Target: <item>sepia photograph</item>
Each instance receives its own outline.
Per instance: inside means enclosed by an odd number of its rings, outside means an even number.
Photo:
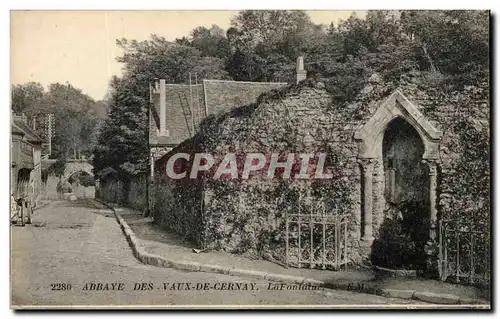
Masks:
[[[492,310],[492,133],[490,73],[491,11],[482,10],[259,10],[10,10],[10,230],[10,308],[16,310],[53,309],[271,309],[346,310],[365,309]]]

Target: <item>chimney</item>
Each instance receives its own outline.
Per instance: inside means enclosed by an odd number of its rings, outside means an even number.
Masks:
[[[304,63],[303,58],[301,55],[297,60],[297,65],[296,82],[297,84],[302,81],[306,79],[307,75],[307,71],[305,70],[304,69]]]
[[[165,136],[167,135],[166,124],[166,80],[164,79],[160,79],[160,83],[159,87],[160,95],[159,99],[160,101],[160,115],[159,113],[160,119],[160,136]]]

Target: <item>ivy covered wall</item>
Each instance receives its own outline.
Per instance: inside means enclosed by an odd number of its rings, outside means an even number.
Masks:
[[[197,242],[199,246],[258,256],[268,252],[278,259],[284,259],[284,211],[297,211],[299,206],[305,212],[316,209],[317,202],[325,202],[328,214],[350,214],[348,243],[350,258],[355,262],[367,257],[371,250],[360,250],[361,207],[361,174],[358,162],[358,146],[353,137],[355,131],[367,122],[388,95],[398,89],[414,103],[432,124],[444,133],[440,146],[440,166],[437,189],[438,218],[459,218],[489,221],[489,110],[487,85],[467,87],[460,91],[446,91],[438,81],[421,75],[409,75],[397,83],[382,83],[379,77],[373,76],[366,81],[366,86],[353,101],[338,102],[321,82],[307,80],[299,85],[276,90],[261,96],[256,104],[238,108],[230,112],[208,117],[201,125],[199,133],[156,162],[156,189],[154,204],[155,222],[183,234]],[[325,168],[333,172],[333,180],[284,180],[279,178],[270,180],[259,174],[252,175],[249,180],[216,180],[205,178],[192,182],[167,180],[164,175],[166,162],[171,155],[179,152],[193,153],[200,152],[212,153],[216,158],[223,158],[226,153],[234,153],[242,156],[249,153],[328,153]],[[382,163],[377,163],[374,169],[373,190],[373,212],[373,233],[376,238],[387,214],[383,192],[385,185]],[[299,193],[302,202],[298,202]]]
[[[121,180],[117,178],[112,178],[101,181],[99,187],[96,191],[96,197],[106,201],[123,205],[142,211],[144,211],[148,208],[147,191],[147,177],[144,175],[140,175],[127,179],[129,180]]]
[[[360,205],[359,170],[356,160],[358,147],[351,137],[354,125],[345,119],[340,119],[332,107],[331,95],[320,84],[310,83],[306,85],[279,90],[262,96],[256,104],[236,109],[232,112],[210,117],[203,123],[199,134],[181,145],[156,163],[157,177],[164,195],[157,194],[155,202],[155,221],[169,228],[180,223],[178,217],[199,222],[186,222],[177,231],[187,235],[202,247],[260,256],[265,253],[270,253],[280,260],[284,255],[285,222],[284,215],[286,210],[293,212],[300,204],[303,212],[317,209],[317,202],[325,202],[327,214],[352,214],[349,225],[349,246],[353,252],[357,252],[359,221],[353,216]],[[279,177],[271,180],[260,174],[254,174],[247,180],[215,180],[207,177],[194,186],[194,182],[168,180],[163,176],[166,162],[171,154],[185,152],[193,154],[197,151],[209,152],[217,158],[223,158],[228,152],[243,156],[249,153],[279,154],[328,153],[324,170],[331,170],[334,176],[332,180],[285,180]],[[190,232],[186,227],[197,228]],[[197,198],[204,199],[200,204]],[[298,197],[303,199],[299,204]],[[202,206],[202,211],[197,213]]]
[[[484,224],[485,228],[490,226],[490,181],[490,124],[489,83],[479,83],[474,86],[467,86],[460,90],[446,91],[443,87],[428,79],[420,77],[408,78],[406,86],[401,90],[416,104],[421,106],[422,113],[437,127],[443,131],[443,135],[440,145],[440,170],[438,176],[438,218],[460,220],[466,223]]]

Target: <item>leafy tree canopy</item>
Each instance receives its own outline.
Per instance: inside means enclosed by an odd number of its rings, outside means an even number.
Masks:
[[[63,161],[70,158],[77,158],[81,156],[90,156],[96,141],[96,128],[99,122],[105,117],[106,109],[106,104],[103,100],[97,102],[70,84],[53,83],[49,85],[47,91],[40,83],[30,82],[25,84],[13,85],[11,89],[11,109],[17,114],[25,114],[31,127],[34,126],[39,136],[48,141],[48,124],[47,115],[54,114],[54,134],[52,141],[51,158],[57,158]],[[48,146],[46,143],[43,153],[49,154]]]
[[[97,171],[109,168],[121,173],[134,174],[147,171],[148,154],[147,143],[147,106],[149,99],[149,85],[156,78],[166,79],[168,83],[188,83],[190,74],[200,79],[228,79],[248,81],[293,81],[295,72],[295,62],[298,56],[304,56],[308,75],[322,79],[337,100],[345,102],[355,97],[366,84],[367,79],[374,73],[379,74],[385,82],[396,84],[407,74],[418,72],[431,74],[430,78],[438,79],[437,87],[443,90],[481,83],[489,78],[489,13],[485,11],[388,11],[380,10],[368,12],[365,17],[352,16],[336,25],[315,25],[305,11],[295,10],[243,10],[233,17],[230,28],[226,31],[215,25],[210,27],[200,26],[193,29],[190,34],[171,42],[160,36],[152,35],[149,40],[141,41],[123,39],[116,41],[124,53],[117,60],[123,64],[123,77],[111,79],[108,105],[110,117],[102,127],[95,153],[95,167]],[[22,109],[24,102],[37,97],[37,85],[30,85],[25,92],[16,96],[17,106]]]

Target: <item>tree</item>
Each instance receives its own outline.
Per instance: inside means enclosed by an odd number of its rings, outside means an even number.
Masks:
[[[109,116],[105,121],[98,136],[97,145],[94,149],[93,157],[94,173],[98,173],[107,168],[111,168],[125,175],[134,175],[147,170],[148,156],[149,156],[148,143],[147,99],[136,95],[142,88],[138,87],[133,78],[131,79],[121,79],[115,76],[110,83],[111,89],[110,109]]]
[[[200,79],[206,78],[217,79],[227,79],[228,75],[223,69],[223,63],[221,59],[209,56],[203,56],[199,50],[193,47],[180,44],[168,41],[161,37],[153,35],[150,40],[140,42],[133,40],[129,41],[125,39],[116,42],[124,51],[124,55],[116,59],[123,64],[123,74],[121,78],[115,77],[111,80],[108,105],[109,109],[109,115],[101,129],[98,137],[93,160],[95,174],[110,168],[116,171],[124,178],[147,171],[149,158],[148,141],[148,121],[149,85],[157,78],[166,79],[167,83],[188,83],[190,73],[193,79],[195,75]]]
[[[304,11],[290,10],[244,10],[232,19],[231,26],[227,33],[228,41],[232,54],[226,65],[226,70],[234,79],[252,81],[285,81],[291,79],[292,71],[297,57],[303,53],[302,46],[310,31],[317,29],[308,16]]]
[[[234,80],[243,81],[253,81],[256,77],[255,78],[256,71],[255,73],[256,65],[253,59],[253,53],[249,52],[245,53],[244,49],[237,48],[233,55],[228,61],[226,65],[226,68],[231,76]]]
[[[203,27],[198,27],[194,29],[191,33],[191,40],[189,43],[189,45],[197,49],[201,52],[201,57],[215,57],[221,59],[222,61],[226,61],[230,53],[229,42],[226,37],[223,29],[216,25],[212,25],[210,29]]]
[[[97,124],[97,118],[92,111],[95,106],[95,101],[87,95],[83,94],[81,90],[74,87],[70,83],[64,84],[56,83],[50,85],[48,91],[44,96],[42,103],[44,109],[53,114],[55,119],[55,134],[52,145],[52,158],[79,158],[81,155],[90,156],[93,147],[92,136],[94,130]]]
[[[268,45],[272,45],[281,41],[287,36],[291,34],[296,34],[314,25],[305,11],[299,10],[244,10],[231,20],[231,26],[240,31],[240,36],[244,41],[253,45],[254,47],[260,43],[264,43]]]
[[[35,82],[29,82],[24,84],[12,85],[11,92],[11,107],[13,111],[17,114],[25,113],[26,115],[31,117],[39,112],[40,103],[44,95],[44,90],[43,86],[39,83]]]
[[[148,41],[121,40],[116,42],[125,52],[117,60],[123,64],[123,77],[112,79],[108,103],[110,117],[101,129],[95,154],[96,158],[95,166],[99,171],[107,168],[132,173],[146,170],[147,156],[147,105],[149,98],[149,84],[156,78],[164,78],[169,83],[188,83],[190,74],[196,74],[198,78],[225,79],[248,81],[293,81],[295,62],[298,56],[304,56],[308,74],[322,79],[338,101],[347,102],[359,93],[372,73],[378,73],[387,83],[397,86],[403,75],[414,72],[439,72],[445,80],[461,85],[481,81],[488,76],[489,28],[488,11],[369,11],[364,19],[354,15],[337,25],[315,25],[304,11],[276,10],[245,10],[238,13],[231,21],[231,26],[225,34],[218,26],[194,28],[190,35],[171,42],[154,35]]]
[[[48,175],[53,174],[58,177],[60,177],[65,174],[64,173],[66,165],[66,159],[64,158],[61,158],[57,159],[55,163],[54,163],[48,167]]]
[[[422,57],[421,66],[434,71],[438,71],[455,78],[459,81],[464,81],[468,83],[474,82],[478,77],[485,78],[489,75],[489,13],[485,11],[458,11],[454,10],[440,11],[413,11],[409,10],[401,12],[401,20],[402,28],[406,35],[420,47]]]
[[[197,73],[198,78],[227,79],[228,75],[223,69],[223,61],[217,58],[211,57],[203,57],[200,51],[195,48],[167,41],[162,37],[152,35],[150,40],[139,42],[133,40],[129,41],[125,39],[117,41],[118,46],[124,50],[124,55],[117,58],[117,61],[123,63],[123,68],[124,78],[134,78],[137,85],[140,81],[142,91],[139,96],[147,97],[149,90],[149,83],[156,78],[161,78],[166,79],[167,83],[188,83],[189,73]]]
[[[103,103],[97,103],[90,97],[68,83],[64,84],[56,83],[50,84],[46,91],[40,83],[31,82],[12,86],[12,98],[11,107],[15,113],[25,113],[30,125],[35,122],[35,131],[41,137],[47,140],[47,114],[53,114],[55,121],[55,135],[52,141],[52,158],[66,159],[72,157],[78,157],[82,155],[89,156],[96,141],[93,137],[98,120],[103,117],[105,110]]]

